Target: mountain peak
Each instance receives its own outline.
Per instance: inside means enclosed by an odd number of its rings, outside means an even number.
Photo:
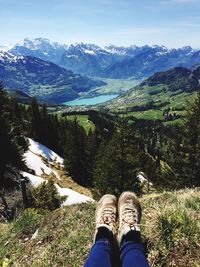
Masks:
[[[0,46],[0,51],[5,52],[10,51],[8,50],[12,49],[13,46],[9,44],[3,44],[1,45]]]
[[[69,45],[62,45],[56,42],[52,42],[45,38],[38,37],[34,39],[29,38],[25,38],[23,42],[15,46],[8,51],[15,55],[30,56],[39,58],[43,60],[52,62],[60,66],[73,71],[73,72],[96,77],[115,78],[126,78],[143,79],[151,76],[153,73],[166,70],[178,66],[191,67],[200,63],[200,54],[189,46],[178,48],[169,49],[162,45],[148,45],[138,46],[134,45],[124,46],[118,46],[111,44],[104,47],[103,48],[95,44],[82,42]]]
[[[57,42],[53,42],[46,38],[43,38],[40,37],[36,38],[25,38],[22,42],[17,44],[17,46],[22,46],[28,49],[35,50],[44,49],[48,49],[52,48],[55,49],[61,47],[63,47],[63,45],[62,45]]]

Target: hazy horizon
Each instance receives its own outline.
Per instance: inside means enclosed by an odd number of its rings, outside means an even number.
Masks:
[[[10,43],[6,43],[0,42],[0,46],[7,46],[5,45],[12,47],[17,44],[22,44],[25,39],[35,40],[36,39],[45,39],[49,41],[51,43],[57,43],[60,45],[64,45],[68,46],[72,45],[81,44],[81,43],[91,45],[96,45],[102,48],[104,48],[108,46],[113,46],[111,45],[118,47],[122,47],[139,46],[137,47],[146,46],[152,46],[150,47],[157,46],[163,46],[167,48],[167,49],[171,49],[176,48],[174,49],[186,47],[191,45],[186,45],[170,47],[163,44],[157,44],[159,43],[151,44],[146,43],[139,45],[137,45],[133,43],[122,45],[124,44],[120,44],[108,43],[104,45],[99,44],[92,42],[87,42],[79,41],[81,42],[68,43],[60,42],[57,40],[53,40],[48,38],[44,36],[42,38],[41,36],[35,37],[31,37],[33,38],[26,36],[28,37],[23,38],[23,39],[16,42]],[[196,50],[200,49],[200,44],[198,48],[197,46],[196,48],[191,46],[192,49]]]

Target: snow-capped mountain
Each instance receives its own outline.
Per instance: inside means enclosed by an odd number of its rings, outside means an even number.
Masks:
[[[12,54],[8,52],[0,51],[0,62],[8,63],[12,63],[22,61],[26,60],[25,59],[25,57],[20,55],[21,56],[15,56]]]
[[[10,50],[10,48],[11,50],[13,46],[12,45],[4,44],[2,45],[0,45],[0,51],[6,52]]]
[[[106,69],[105,74],[107,77],[116,78],[127,78],[132,77],[136,79],[143,79],[149,77],[157,72],[164,71],[177,66],[186,65],[190,60],[192,56],[195,52],[191,47],[185,47],[177,49],[168,49],[162,46],[156,46],[150,47],[146,46],[142,49],[138,49],[137,53],[135,53],[135,56],[130,56],[123,60],[115,63],[110,66],[110,67]],[[200,58],[199,61],[200,63]]]
[[[60,61],[63,54],[67,48],[67,46],[58,44],[57,42],[52,42],[45,38],[38,38],[34,39],[26,38],[22,42],[17,44],[12,48],[8,51],[11,53],[15,55],[21,55],[37,57],[44,60],[54,62],[52,63],[59,64]]]
[[[48,62],[35,57],[29,56],[15,56],[10,53],[0,51],[0,81],[3,81],[6,90],[18,90],[24,92],[30,96],[34,96],[38,97],[38,99],[51,102],[58,103],[73,99],[78,97],[79,93],[87,91],[94,88],[105,84],[104,82],[98,81],[84,77],[78,74],[74,74],[71,70],[67,70],[51,62]]]
[[[83,73],[87,75],[96,76],[103,76],[103,71],[109,66],[118,60],[119,60],[119,56],[110,52],[109,51],[98,46],[93,44],[87,44],[79,43],[81,44],[70,45],[65,51],[63,55],[61,60],[60,65],[68,69],[74,70],[74,72],[79,73]]]
[[[190,58],[184,65],[184,66],[189,67],[197,65],[200,65],[200,49],[199,51],[195,51],[194,54],[193,52]]]
[[[21,55],[37,57],[46,61],[50,61],[74,72],[86,75],[111,78],[130,78],[143,79],[150,76],[158,71],[164,71],[170,68],[178,66],[184,66],[191,67],[193,63],[196,64],[200,63],[199,51],[194,51],[190,46],[176,49],[168,49],[167,47],[158,45],[150,46],[146,45],[141,47],[133,45],[127,47],[110,45],[103,48],[94,44],[87,44],[81,43],[69,45],[61,45],[55,42],[51,42],[47,39],[41,38],[32,39],[26,38],[23,42],[16,45],[8,51],[15,55]]]

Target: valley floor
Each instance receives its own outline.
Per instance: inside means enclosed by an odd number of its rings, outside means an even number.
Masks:
[[[52,212],[42,212],[32,209],[28,209],[18,218],[13,222],[6,224],[0,224],[0,259],[3,259],[6,255],[10,257],[10,262],[15,266],[25,267],[26,266],[38,267],[43,266],[55,266],[78,267],[82,266],[91,248],[94,229],[94,223],[95,205],[91,203],[63,207]],[[168,266],[174,266],[179,267],[188,266],[195,267],[200,266],[199,252],[200,250],[200,188],[190,190],[187,189],[175,192],[154,193],[149,195],[145,195],[141,199],[143,210],[142,228],[143,238],[150,264],[155,267]]]

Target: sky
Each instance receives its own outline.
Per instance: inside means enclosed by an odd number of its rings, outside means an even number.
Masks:
[[[164,45],[168,47],[180,47],[189,45],[195,48],[200,48],[200,0],[0,0],[0,44],[14,44],[21,41],[27,37],[32,38],[43,37],[61,43],[67,44],[83,42],[86,43],[94,43],[98,45],[103,46],[110,44],[127,46],[130,45]]]

